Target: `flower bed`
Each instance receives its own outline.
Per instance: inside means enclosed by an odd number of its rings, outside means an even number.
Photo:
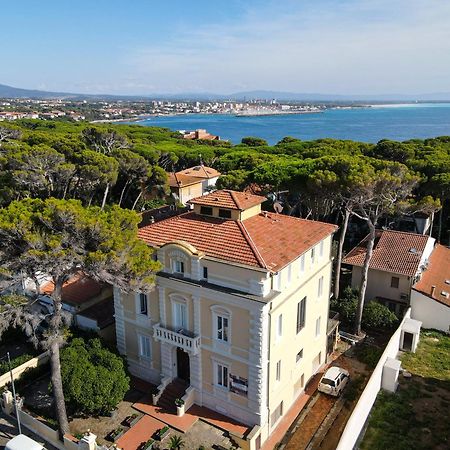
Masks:
[[[118,428],[112,431],[108,434],[107,439],[113,442],[114,442],[120,438],[124,433],[124,429],[121,427]]]
[[[139,450],[148,450],[152,449],[154,444],[155,444],[155,440],[154,439],[150,439],[144,443],[140,445]]]
[[[126,418],[123,422],[123,425],[128,427],[130,428],[136,424],[139,420],[140,418],[138,414],[135,413],[127,417]]]
[[[164,427],[160,429],[156,432],[154,437],[155,437],[156,440],[161,441],[168,436],[170,432],[170,428],[168,426],[164,426]]]

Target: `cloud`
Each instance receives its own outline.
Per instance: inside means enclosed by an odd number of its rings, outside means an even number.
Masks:
[[[272,89],[302,92],[353,93],[414,93],[450,90],[450,2],[435,0],[344,0],[288,1],[267,2],[259,8],[247,7],[239,18],[234,17],[219,23],[209,23],[195,29],[179,28],[165,41],[146,44],[129,50],[123,61],[125,71],[132,73],[134,79],[154,88],[153,92],[211,91],[224,93],[244,89]]]

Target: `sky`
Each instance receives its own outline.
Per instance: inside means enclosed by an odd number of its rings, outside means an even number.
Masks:
[[[0,38],[2,42],[0,65],[0,83],[18,87],[78,93],[147,94],[206,92],[224,94],[256,90],[268,90],[302,93],[349,94],[414,94],[450,92],[450,0],[159,0],[0,0]]]

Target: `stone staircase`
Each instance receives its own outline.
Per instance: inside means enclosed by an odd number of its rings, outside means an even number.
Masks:
[[[177,414],[177,409],[174,401],[178,398],[182,398],[184,394],[189,385],[187,382],[176,377],[171,383],[167,385],[158,401],[157,406],[161,407],[165,412]]]

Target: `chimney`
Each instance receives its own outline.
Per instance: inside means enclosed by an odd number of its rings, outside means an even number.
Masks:
[[[434,297],[436,287],[437,286],[433,285],[431,287],[431,297]]]

